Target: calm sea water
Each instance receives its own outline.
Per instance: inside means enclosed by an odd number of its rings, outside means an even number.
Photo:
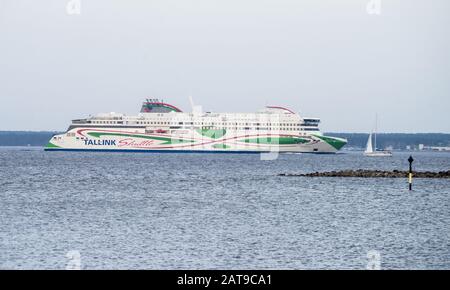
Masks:
[[[386,269],[450,269],[450,180],[415,180],[413,192],[407,191],[407,179],[378,179],[278,177],[277,173],[322,171],[344,169],[407,169],[409,153],[396,153],[393,158],[366,158],[357,153],[328,155],[286,154],[273,161],[261,161],[259,155],[228,154],[137,154],[44,152],[35,148],[1,148],[0,156],[0,269],[64,269],[74,259],[66,254],[73,250],[80,254],[80,264],[83,269],[268,269],[363,269],[374,261]],[[450,170],[450,153],[414,153],[415,169],[420,170]],[[376,258],[367,258],[368,251],[376,251]]]

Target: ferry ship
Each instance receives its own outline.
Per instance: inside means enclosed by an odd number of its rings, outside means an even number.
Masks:
[[[320,119],[314,118],[303,118],[298,114],[286,108],[277,106],[269,106],[262,110],[255,113],[225,113],[203,112],[197,110],[187,113],[174,106],[157,99],[148,99],[143,103],[140,113],[134,117],[116,113],[100,114],[89,118],[73,120],[66,133],[53,136],[45,148],[46,151],[79,151],[144,152],[181,152],[254,153],[264,152],[325,153],[334,153],[338,151],[346,144],[348,140],[322,135],[319,128]]]

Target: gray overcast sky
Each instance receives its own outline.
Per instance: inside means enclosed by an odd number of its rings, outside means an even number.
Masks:
[[[207,111],[236,112],[253,112],[268,104],[286,106],[306,116],[322,118],[322,131],[347,132],[367,132],[373,128],[375,112],[380,115],[379,130],[389,132],[450,132],[450,0],[381,0],[381,15],[369,15],[366,10],[367,0],[272,0],[177,0],[143,1],[81,0],[81,15],[67,15],[66,8],[67,0],[0,0],[0,130],[65,130],[72,119],[102,112],[137,113],[144,98],[153,95],[189,111],[189,95]]]

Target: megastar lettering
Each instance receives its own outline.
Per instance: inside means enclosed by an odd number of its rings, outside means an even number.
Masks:
[[[88,140],[84,140],[85,145],[96,146],[116,146],[116,140],[96,140],[86,139]]]

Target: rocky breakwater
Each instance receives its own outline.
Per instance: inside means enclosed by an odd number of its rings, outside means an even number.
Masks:
[[[402,171],[396,170],[390,171],[372,170],[368,170],[360,169],[358,170],[344,170],[340,171],[320,172],[307,173],[303,174],[289,173],[282,173],[278,176],[289,176],[312,177],[347,177],[370,178],[404,178],[408,177],[409,171]],[[434,172],[427,171],[421,172],[413,172],[413,176],[416,178],[450,178],[450,170],[446,171]]]

